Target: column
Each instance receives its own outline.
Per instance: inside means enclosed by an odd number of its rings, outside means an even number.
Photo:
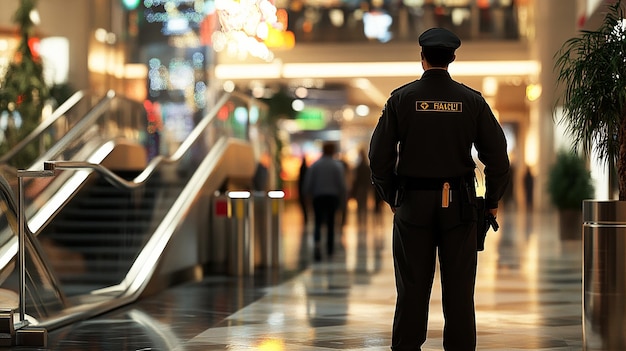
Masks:
[[[535,26],[534,33],[529,38],[534,58],[540,63],[541,67],[537,82],[542,86],[542,95],[531,107],[530,124],[529,131],[537,136],[537,166],[535,170],[536,181],[534,189],[535,207],[540,210],[549,208],[550,204],[549,196],[545,190],[545,185],[551,165],[554,161],[555,155],[554,121],[553,114],[556,100],[560,97],[561,89],[557,90],[556,81],[557,75],[554,70],[554,56],[566,40],[578,34],[576,19],[577,13],[576,2],[571,0],[534,0],[533,12]]]

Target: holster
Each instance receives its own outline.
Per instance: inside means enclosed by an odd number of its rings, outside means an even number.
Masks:
[[[484,245],[487,233],[490,227],[495,231],[498,231],[499,225],[494,215],[486,211],[485,199],[482,197],[476,197],[477,211],[477,251],[484,251]]]
[[[477,251],[483,251],[487,232],[489,228],[489,223],[486,218],[486,214],[485,201],[484,197],[480,196],[475,198],[476,204],[477,226]]]

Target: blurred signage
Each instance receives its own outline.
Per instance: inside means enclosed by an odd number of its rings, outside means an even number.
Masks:
[[[302,111],[298,113],[295,120],[300,130],[320,130],[325,128],[326,124],[324,117],[325,109],[317,108],[307,108]]]
[[[141,2],[141,0],[121,0],[123,7],[128,10],[133,10],[137,9],[137,8]]]
[[[393,18],[388,14],[382,11],[373,11],[364,14],[363,19],[365,36],[369,39],[374,39],[384,43],[390,41],[392,38],[392,34],[389,30],[393,22]]]
[[[191,35],[193,37],[197,38],[204,21],[210,21],[210,16],[214,9],[213,2],[206,1],[186,0],[179,0],[175,1],[167,0],[144,0],[141,7],[142,19],[139,28],[141,43],[157,42],[167,40],[173,36]]]
[[[215,27],[216,17],[214,1],[204,0],[144,0],[139,2],[137,11],[138,23],[138,41],[140,45],[138,52],[138,60],[147,66],[147,99],[151,104],[159,106],[160,128],[151,127],[152,147],[150,156],[172,153],[188,135],[203,114],[207,104],[208,77],[207,73],[213,62],[213,52],[206,47],[211,45],[210,36]]]

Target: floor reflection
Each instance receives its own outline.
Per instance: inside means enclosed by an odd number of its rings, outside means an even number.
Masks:
[[[315,350],[389,350],[395,295],[391,240],[392,216],[386,207],[378,217],[372,213],[359,221],[353,207],[349,207],[346,223],[337,234],[337,254],[320,262],[313,262],[312,227],[304,224],[298,204],[285,203],[282,234],[284,270],[279,274],[280,279],[268,281],[261,270],[255,277],[240,279],[232,277],[209,277],[200,283],[182,285],[141,301],[122,310],[50,334],[50,350],[243,350],[301,351]],[[558,235],[556,217],[553,213],[525,213],[510,210],[499,214],[500,231],[488,233],[485,251],[480,252],[476,292],[478,350],[582,350],[581,303],[581,241],[561,241]],[[428,339],[422,350],[442,350],[442,317],[440,285],[437,280],[433,288]]]

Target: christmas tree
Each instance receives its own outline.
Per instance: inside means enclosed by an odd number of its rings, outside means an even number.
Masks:
[[[38,16],[35,9],[37,0],[20,0],[20,5],[13,18],[18,27],[20,42],[16,51],[0,83],[0,155],[4,154],[31,132],[40,122],[43,106],[49,95],[49,89],[44,80],[42,60],[33,48],[35,42],[34,31],[35,26],[38,22]],[[37,145],[32,144],[8,163],[19,168],[27,167],[37,157]]]

